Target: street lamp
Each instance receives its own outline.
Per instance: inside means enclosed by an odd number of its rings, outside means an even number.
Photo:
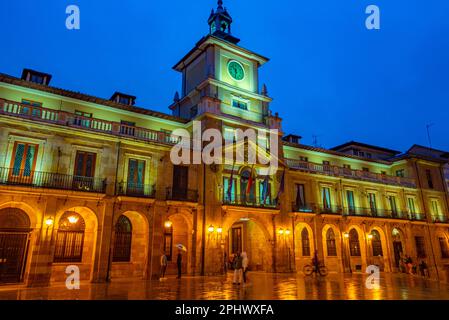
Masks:
[[[344,231],[343,235],[345,239],[348,239],[349,237],[349,233],[345,232]]]
[[[290,231],[291,230],[287,229],[286,228],[285,233],[287,236],[290,235]]]
[[[372,234],[368,234],[367,236],[368,240],[372,240],[373,239],[373,235]]]
[[[69,216],[68,218],[68,221],[72,224],[76,224],[78,221],[78,217],[71,215],[73,216]]]
[[[165,228],[170,229],[172,225],[172,222],[170,220],[166,220],[164,224]]]
[[[209,234],[210,233],[213,233],[215,229],[213,225],[210,225],[208,229]]]
[[[280,228],[278,232],[280,234],[278,235],[283,235],[284,233],[284,229],[282,228]]]
[[[46,219],[45,223],[47,227],[48,227],[52,226],[54,222],[53,218],[50,217]]]
[[[221,234],[223,231],[222,227],[218,227],[216,231],[217,231],[218,234]]]

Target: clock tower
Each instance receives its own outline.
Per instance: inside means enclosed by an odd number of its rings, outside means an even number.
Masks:
[[[209,33],[198,41],[192,50],[185,55],[173,68],[182,74],[182,88],[181,95],[177,92],[170,108],[174,115],[190,120],[211,116],[222,119],[223,125],[227,122],[239,122],[238,126],[254,125],[268,129],[280,129],[280,120],[277,116],[273,117],[269,109],[269,103],[273,100],[269,97],[265,84],[260,91],[259,76],[259,68],[270,60],[265,57],[238,45],[240,40],[231,33],[233,20],[229,12],[223,5],[223,1],[219,0],[217,8],[212,10],[208,19]]]

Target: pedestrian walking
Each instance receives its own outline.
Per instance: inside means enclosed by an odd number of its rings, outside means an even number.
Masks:
[[[181,250],[178,250],[177,261],[177,266],[178,272],[177,279],[181,279],[182,265],[182,254]]]
[[[247,276],[247,272],[249,263],[249,258],[248,260],[247,254],[248,253],[244,252],[242,254],[242,264],[243,282],[246,284],[248,281],[249,280]]]
[[[240,254],[240,252],[237,252],[234,259],[234,275],[233,284],[241,285],[239,284],[242,282],[243,264],[243,260]]]
[[[165,274],[167,267],[168,263],[168,259],[166,255],[166,252],[163,252],[163,253],[160,260],[161,270],[161,278],[165,278]]]

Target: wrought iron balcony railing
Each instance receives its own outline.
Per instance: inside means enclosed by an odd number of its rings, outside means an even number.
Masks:
[[[77,128],[95,132],[99,132],[119,136],[133,138],[138,140],[161,143],[171,145],[178,143],[180,137],[176,137],[166,132],[162,132],[105,120],[78,115],[63,111],[34,106],[4,99],[0,99],[0,114],[36,121],[64,126]]]
[[[349,207],[348,207],[343,208],[343,214],[349,216],[373,217],[374,218],[383,218],[403,220],[420,221],[426,221],[426,215],[419,213],[413,213],[405,212],[397,210],[390,210],[374,208]]]
[[[329,165],[325,165],[316,163],[303,161],[292,159],[285,159],[287,165],[291,168],[311,173],[336,176],[350,179],[367,181],[377,183],[404,186],[402,187],[416,188],[417,186],[415,180],[407,177],[400,177],[358,170]]]
[[[117,187],[116,191],[117,195],[123,196],[134,197],[151,198],[155,198],[155,190],[156,192],[154,185],[136,184],[137,183],[125,182],[119,182],[121,183],[117,183]]]
[[[101,193],[105,193],[106,189],[106,179],[90,177],[76,176],[57,173],[44,172],[38,171],[22,170],[11,168],[0,167],[0,184],[15,186],[26,186],[42,188],[68,190],[90,192]]]
[[[436,216],[437,215],[432,215],[432,222],[437,223],[449,223],[449,219],[445,216],[444,215],[440,215]]]
[[[176,188],[172,188],[168,187],[166,191],[166,200],[181,201],[194,202],[198,202],[198,191],[196,190],[184,189]]]
[[[297,203],[294,202],[292,205],[292,212],[307,213],[315,213],[316,211],[316,205],[311,203],[307,203],[303,204]]]
[[[263,201],[264,200],[252,195],[242,194],[244,195],[231,195],[231,198],[225,191],[222,200],[222,205],[237,206],[249,207],[260,208],[268,208],[273,209],[277,207],[277,203],[273,199],[267,198]]]

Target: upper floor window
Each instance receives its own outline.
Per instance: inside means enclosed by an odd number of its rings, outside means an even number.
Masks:
[[[125,135],[134,136],[135,134],[135,129],[136,123],[134,122],[132,122],[121,120],[120,133]]]
[[[439,201],[437,200],[431,200],[432,213],[435,217],[436,216],[440,215],[439,205]]]
[[[88,118],[92,118],[92,113],[82,112],[84,111],[75,110],[75,115],[78,116],[74,118],[74,124],[80,126],[89,128],[91,125],[92,120]]]
[[[300,161],[304,162],[308,162],[308,157],[301,156],[299,157]]]
[[[296,205],[298,210],[304,210],[306,206],[306,202],[305,185],[303,184],[296,184]]]
[[[431,170],[427,169],[426,172],[426,176],[429,189],[434,189],[434,186],[432,176]]]
[[[240,100],[234,99],[232,101],[232,105],[233,107],[245,110],[248,110],[248,103]]]
[[[389,201],[390,209],[393,216],[396,216],[398,212],[397,208],[396,197],[394,196],[390,196],[388,197]]]
[[[355,213],[355,207],[354,192],[351,190],[347,190],[346,192],[347,202],[349,213]]]
[[[396,176],[399,177],[405,177],[405,169],[399,169],[401,170],[396,170]]]
[[[39,117],[42,115],[42,111],[40,108],[42,107],[42,103],[41,102],[31,101],[33,100],[22,99],[21,113],[25,115],[30,115],[34,117]]]
[[[372,158],[372,154],[370,153],[366,153],[366,157],[370,159]]]
[[[260,181],[259,184],[259,195],[260,203],[264,205],[267,204],[271,204],[271,185],[268,179],[263,180],[265,181]]]
[[[75,166],[74,171],[73,184],[74,188],[82,190],[91,190],[94,186],[94,180],[93,178],[95,174],[96,158],[96,154],[94,153],[82,151],[77,151],[75,159]]]
[[[368,193],[368,196],[371,213],[374,215],[377,215],[377,208],[376,195],[373,193]]]
[[[132,194],[139,195],[144,193],[145,170],[145,166],[146,162],[143,160],[133,159],[129,159],[128,166],[127,190],[127,194]]]
[[[44,84],[44,77],[41,75],[35,74],[31,74],[30,81],[38,84]]]
[[[351,169],[351,165],[347,164],[343,164],[343,168],[346,169]]]
[[[122,104],[129,105],[130,103],[130,99],[128,97],[120,96],[119,99],[119,103]]]
[[[231,182],[231,178],[225,177],[223,179],[223,190],[224,194],[223,195],[225,202],[235,202],[236,196],[236,180],[234,177]]]
[[[25,143],[19,142],[15,142],[12,155],[11,162],[11,168],[8,179],[13,182],[18,182],[22,183],[27,182],[32,182],[33,177],[36,164],[38,149],[38,145],[34,144]]]
[[[408,210],[410,214],[415,214],[416,212],[415,203],[414,198],[409,198],[411,197],[407,198],[407,202]]]
[[[330,166],[330,161],[324,160],[322,162],[324,166]]]
[[[362,168],[363,172],[370,172],[370,169],[366,167],[364,167]]]
[[[323,187],[322,190],[322,194],[323,208],[325,209],[329,209],[332,207],[331,196],[331,192],[329,187]]]

